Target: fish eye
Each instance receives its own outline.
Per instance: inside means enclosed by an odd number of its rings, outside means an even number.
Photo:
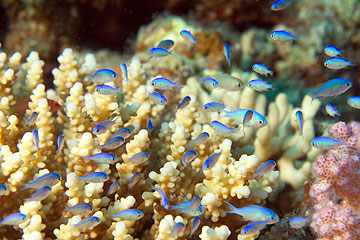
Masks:
[[[264,122],[261,120],[259,120],[259,124],[262,124]]]
[[[150,84],[153,86],[155,86],[155,83],[153,82]]]
[[[209,108],[206,106],[203,108],[206,110]]]
[[[310,144],[313,146],[315,146],[315,143],[313,142]]]
[[[350,83],[346,83],[346,86],[349,87],[350,85]]]
[[[57,180],[60,181],[61,179],[60,175],[59,177],[58,175]]]
[[[236,85],[239,87],[241,87],[241,83],[240,82]]]
[[[252,69],[255,69],[256,68],[254,64],[252,67]]]

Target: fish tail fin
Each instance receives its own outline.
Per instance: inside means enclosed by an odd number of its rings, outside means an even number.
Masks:
[[[269,74],[271,76],[273,76],[273,71],[270,71]]]
[[[225,213],[234,213],[234,212],[236,208],[236,207],[233,206],[233,205],[226,201],[224,201],[227,205],[231,207],[231,210],[229,211],[225,211]]]
[[[183,88],[183,86],[178,85],[179,81],[179,80],[175,82],[175,86],[178,88]]]
[[[29,188],[29,185],[27,184],[23,184],[21,189],[19,190],[22,191]]]
[[[352,60],[349,60],[349,65],[352,66],[356,66],[357,64],[352,63]]]
[[[311,97],[311,99],[310,106],[312,104],[313,100],[317,98],[316,92],[312,92],[307,94]]]

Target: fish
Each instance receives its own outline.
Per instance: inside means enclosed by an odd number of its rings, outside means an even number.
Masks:
[[[205,210],[202,204],[201,203],[197,209],[194,209],[190,207],[182,208],[180,211],[181,213],[191,217],[199,216],[204,214],[205,212]]]
[[[59,174],[55,173],[47,173],[37,178],[31,182],[29,183],[24,184],[22,189],[21,190],[21,191],[29,188],[35,189],[39,189],[45,186],[50,186],[50,187],[55,185],[59,182],[61,181],[61,177]]]
[[[168,201],[168,200],[165,193],[160,189],[155,187],[153,187],[152,190],[156,191],[160,194],[161,198],[161,206],[165,208],[165,209],[169,209],[170,207]]]
[[[271,210],[267,208],[261,206],[253,205],[246,206],[241,208],[237,208],[229,203],[225,201],[224,201],[227,205],[231,207],[231,211],[225,211],[225,213],[231,213],[239,215],[243,217],[245,221],[267,221],[269,222],[266,224],[271,224],[279,222],[279,218],[277,214]]]
[[[231,64],[230,53],[229,44],[225,44],[224,47],[224,55],[227,62],[230,68]]]
[[[208,157],[204,162],[202,168],[204,170],[209,170],[214,167],[218,160],[221,155],[222,152],[221,151],[217,153],[215,153],[213,154]]]
[[[253,71],[254,71],[259,74],[264,76],[267,77],[268,75],[273,76],[273,71],[269,70],[266,66],[260,63],[254,63],[252,67]]]
[[[169,51],[174,45],[175,44],[173,40],[167,39],[162,41],[157,45],[157,48],[161,48],[166,50]]]
[[[228,136],[235,133],[236,131],[236,129],[233,129],[228,127],[222,123],[217,121],[212,121],[210,124],[211,126],[217,134],[219,134],[223,136]]]
[[[29,102],[31,102],[31,100],[29,96],[25,96],[27,97],[19,98],[21,99],[17,100],[15,105],[11,106],[9,110],[9,114],[15,114],[23,116],[28,108],[29,109],[30,109],[28,105]],[[51,112],[55,112],[62,107],[58,102],[47,98],[48,106],[50,106],[50,110]]]
[[[76,228],[83,229],[88,229],[92,228],[96,226],[100,223],[100,219],[98,217],[94,216],[90,217],[89,217],[82,220],[78,223],[74,225]]]
[[[253,177],[254,179],[258,179],[264,175],[265,174],[271,171],[275,168],[276,164],[276,162],[272,160],[269,160],[262,164],[261,165],[257,170],[254,175]]]
[[[304,120],[302,111],[298,110],[299,111],[296,111],[295,115],[297,123],[298,123],[300,131],[300,135],[303,136],[303,128]]]
[[[150,84],[152,86],[156,89],[165,90],[170,90],[174,88],[182,88],[182,86],[177,85],[178,83],[178,81],[174,82],[172,82],[168,79],[161,77],[160,77],[152,80]]]
[[[117,137],[114,137],[109,140],[102,145],[100,146],[101,150],[105,150],[109,151],[114,150],[121,146],[124,143],[125,139],[124,138],[120,136],[115,136]],[[115,159],[113,163],[117,162],[116,161]],[[112,164],[111,162],[110,164]]]
[[[241,231],[241,235],[249,235],[254,234],[261,231],[268,223],[268,221],[257,221],[250,223],[244,226]]]
[[[34,125],[36,120],[38,116],[38,113],[34,111],[35,112],[32,112],[28,118],[25,123],[26,126],[30,126]]]
[[[274,89],[272,85],[262,80],[258,79],[255,79],[248,82],[247,87],[248,87],[253,90],[256,91],[262,92],[263,91],[273,90]]]
[[[109,180],[109,176],[107,174],[100,172],[95,172],[87,174],[84,176],[78,178],[86,183],[101,183],[106,181]]]
[[[186,148],[193,148],[197,146],[205,143],[210,136],[207,132],[202,132],[202,133],[198,135],[195,139],[192,140],[187,143]]]
[[[180,30],[180,35],[182,36],[184,40],[190,44],[191,44],[196,47],[197,47],[197,43],[195,39],[191,33],[187,30],[182,30],[181,32]]]
[[[0,185],[0,196],[1,196],[5,195],[7,191],[7,187],[4,185]]]
[[[289,222],[290,227],[297,229],[303,228],[303,227],[307,225],[307,224],[310,220],[308,218],[300,217],[294,217],[290,219]]]
[[[114,124],[117,124],[115,123],[117,122],[113,121],[106,120],[101,122],[96,125],[95,126],[92,131],[93,134],[96,135],[103,134],[107,132]]]
[[[130,189],[135,186],[138,181],[139,183],[140,178],[140,174],[137,172],[135,172],[132,177],[128,185],[128,189]]]
[[[161,105],[166,105],[167,103],[167,99],[161,94],[157,92],[151,92],[153,93],[148,92],[148,93],[155,103]]]
[[[339,95],[345,92],[353,86],[352,82],[350,80],[342,78],[337,78],[330,80],[323,84],[320,88],[320,89],[314,92],[309,94],[312,98],[312,102],[315,98],[322,97],[334,97]]]
[[[290,33],[283,30],[276,30],[278,31],[274,31],[270,34],[270,38],[277,41],[294,41],[292,40],[296,41],[297,39],[298,38],[294,35],[290,34]]]
[[[231,91],[236,91],[241,89],[245,86],[244,85],[241,80],[228,74],[217,74],[219,75],[215,75],[214,77],[218,83],[221,88]]]
[[[38,130],[34,129],[32,130],[33,142],[36,147],[38,151],[39,149],[39,137]]]
[[[330,69],[337,70],[349,67],[350,66],[356,66],[356,64],[354,64],[350,61],[352,60],[346,60],[342,58],[336,57],[332,57],[324,62],[324,66]]]
[[[110,215],[114,218],[118,218],[122,220],[132,221],[136,221],[139,220],[144,217],[144,214],[140,211],[136,209],[125,209],[127,210],[123,210],[115,214]]]
[[[337,116],[335,115],[341,116],[340,112],[337,110],[335,108],[332,104],[327,104],[325,108],[326,111],[329,116],[333,117]]]
[[[153,126],[150,118],[147,118],[147,127],[149,132],[151,132],[153,128]]]
[[[342,56],[341,50],[337,49],[336,47],[332,45],[328,45],[328,46],[324,48],[324,50],[325,54],[331,57]]]
[[[64,145],[65,140],[63,135],[58,135],[57,140],[57,150],[59,153],[62,149]]]
[[[284,9],[291,5],[291,4],[296,1],[294,0],[278,0],[274,2],[271,6],[271,10],[275,11],[279,11]]]
[[[209,90],[216,89],[219,85],[219,83],[214,78],[208,77],[204,79],[201,79],[202,82],[207,90]]]
[[[253,110],[251,110],[253,114],[252,118],[246,124],[247,127],[256,128],[260,128],[265,127],[268,123],[265,117],[259,113]],[[234,111],[230,111],[224,110],[225,114],[223,117],[229,117],[233,119],[238,123],[243,123],[243,122],[245,115],[249,110],[250,109],[238,109]]]
[[[127,162],[130,162],[134,164],[140,164],[148,160],[150,156],[147,152],[140,152],[136,154],[127,160]]]
[[[346,143],[342,140],[336,140],[332,138],[328,137],[320,136],[322,137],[317,137],[312,140],[311,145],[316,148],[325,150],[329,150],[337,146],[345,144]]]
[[[226,106],[220,103],[214,102],[208,102],[210,103],[206,103],[203,107],[205,111],[210,112],[218,112],[224,109]]]
[[[186,108],[190,103],[191,99],[189,96],[186,96],[186,98],[185,96],[177,107],[177,110]]]
[[[50,193],[51,192],[52,188],[48,186],[45,186],[43,187],[38,190],[28,199],[26,200],[29,201],[41,201],[45,199]]]
[[[188,150],[190,151],[185,152],[183,156],[182,161],[185,166],[187,166],[187,164],[194,160],[197,156],[197,152],[194,150]]]
[[[104,95],[114,95],[118,93],[120,93],[120,89],[115,88],[107,85],[98,85],[95,87],[95,91],[99,94]]]
[[[172,236],[179,236],[185,229],[185,225],[181,222],[177,222],[173,227],[171,233]]]
[[[150,56],[149,60],[150,59],[153,57],[165,57],[169,55],[172,55],[171,51],[166,50],[162,48],[158,48],[158,47],[156,48],[151,48],[148,52],[148,53]]]
[[[349,105],[354,108],[356,109],[360,109],[360,97],[358,96],[354,96],[350,97],[347,101],[348,105]]]
[[[118,181],[114,181],[110,187],[107,192],[107,195],[110,195],[116,192],[120,189],[120,185]]]
[[[88,204],[84,204],[86,203],[82,204],[78,204],[71,207],[68,207],[63,211],[68,212],[69,212],[74,215],[85,215],[89,214],[93,211],[92,207]]]
[[[117,131],[109,137],[113,138],[119,136],[123,137],[124,139],[130,136],[131,134],[131,130],[128,128],[122,128],[118,130]]]
[[[4,226],[7,225],[12,226],[19,225],[27,221],[28,219],[27,215],[19,213],[13,213],[8,215],[0,222],[0,226]]]
[[[197,230],[200,224],[200,218],[199,216],[195,216],[192,223],[190,235],[189,237],[191,237],[193,233]]]
[[[117,162],[117,161],[116,157],[112,154],[106,153],[98,153],[90,156],[87,156],[83,157],[87,160],[93,161],[102,164],[113,164]]]
[[[120,68],[123,75],[123,77],[126,81],[126,83],[127,85],[129,81],[128,76],[127,67],[125,63],[120,63]]]
[[[101,70],[97,70],[94,74],[92,74],[90,78],[90,82],[99,83],[105,83],[113,81],[116,77],[117,75],[113,70],[109,69],[99,69]]]

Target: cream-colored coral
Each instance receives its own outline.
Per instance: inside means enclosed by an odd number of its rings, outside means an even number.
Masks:
[[[204,226],[202,227],[202,231],[199,237],[202,240],[225,240],[230,236],[231,232],[227,226],[223,225],[223,226],[212,228],[211,228],[208,226]]]

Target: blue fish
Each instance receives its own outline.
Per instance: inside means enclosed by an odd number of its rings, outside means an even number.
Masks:
[[[57,150],[59,153],[62,149],[64,145],[65,140],[63,135],[58,135],[57,140]]]
[[[329,150],[337,146],[345,144],[343,140],[336,140],[329,137],[325,137],[321,136],[323,137],[318,137],[313,139],[311,143],[312,146],[318,148],[318,149]]]
[[[222,152],[220,150],[220,152],[212,154],[212,155],[207,158],[203,164],[203,170],[209,170],[214,167],[218,160],[221,155]]]
[[[189,237],[191,237],[194,232],[196,231],[200,224],[200,218],[199,216],[195,216],[192,223],[191,232]]]
[[[160,42],[157,46],[157,48],[161,48],[166,50],[169,51],[174,45],[175,44],[173,40],[172,40],[166,39],[168,40],[164,40]]]
[[[260,63],[257,63],[253,64],[252,68],[255,72],[264,76],[267,77],[268,75],[273,76],[273,71],[269,70],[266,66]]]
[[[117,137],[114,137],[109,140],[99,147],[103,150],[107,150],[109,151],[114,150],[121,146],[124,142],[125,141],[123,137],[119,136],[115,136]],[[117,162],[115,158],[113,163]],[[112,164],[111,162],[110,164]]]
[[[270,84],[262,80],[258,79],[255,79],[248,82],[247,86],[255,91],[260,91],[258,92],[266,91],[274,89],[273,88],[272,84]]]
[[[135,172],[132,177],[128,185],[128,189],[130,189],[135,186],[138,181],[140,180],[140,174],[137,172]]]
[[[127,162],[130,162],[134,164],[140,164],[148,160],[150,156],[147,152],[140,152],[136,154],[127,160]]]
[[[74,225],[76,227],[80,229],[88,229],[92,228],[96,226],[100,223],[100,219],[98,217],[94,216],[90,217],[89,217],[82,220],[78,223]]]
[[[336,57],[334,57],[329,59],[324,62],[324,66],[330,69],[336,70],[346,68],[350,66],[356,66],[356,64],[353,64],[350,59],[349,61],[342,58]]]
[[[169,205],[168,200],[165,194],[161,189],[153,187],[152,190],[156,191],[160,194],[161,198],[161,203],[162,207],[166,208],[164,209],[169,209],[170,206]]]
[[[198,153],[194,150],[190,150],[186,152],[185,152],[183,156],[182,161],[185,166],[187,166],[188,162],[189,163],[196,158],[197,154]]]
[[[198,135],[195,139],[192,140],[187,143],[186,148],[193,148],[197,146],[205,143],[210,136],[207,132],[202,132],[202,133]]]
[[[224,47],[224,54],[227,62],[230,68],[231,65],[230,54],[229,44],[225,44]]]
[[[289,220],[289,224],[292,228],[299,229],[304,227],[311,221],[307,218],[301,217],[294,217]]]
[[[87,174],[84,176],[78,178],[82,180],[86,183],[101,183],[106,181],[110,179],[109,178],[107,174],[100,172],[95,172]]]
[[[113,134],[112,133],[111,138],[117,137],[118,136],[122,136],[120,137],[126,138],[130,136],[131,134],[131,132],[129,128],[122,128],[120,129]]]
[[[197,43],[195,39],[191,33],[187,30],[182,30],[181,32],[180,30],[180,35],[182,36],[185,41],[195,46],[196,47],[197,47]]]
[[[108,190],[107,195],[110,195],[116,192],[120,189],[120,185],[118,181],[114,181]]]
[[[169,90],[173,88],[182,88],[182,86],[177,85],[178,81],[174,82],[172,82],[168,79],[161,77],[160,77],[152,80],[150,84],[151,86],[155,87],[155,89],[165,90]]]
[[[38,151],[39,149],[39,137],[38,130],[34,129],[32,130],[33,142],[36,147]]]
[[[294,0],[278,0],[274,2],[271,6],[271,10],[275,11],[279,11],[284,9],[291,5],[291,4],[296,1]]]
[[[0,196],[1,196],[5,195],[7,191],[7,187],[4,185],[0,185]]]
[[[19,225],[27,221],[28,217],[24,214],[18,213],[12,213],[7,216],[0,222],[0,226],[8,225],[12,226]]]
[[[335,117],[336,115],[341,116],[340,112],[337,110],[335,108],[332,104],[327,104],[325,108],[326,111],[328,115],[332,116],[330,117]]]
[[[167,101],[167,99],[161,94],[157,92],[151,92],[153,93],[148,92],[150,96],[156,104],[162,105],[166,105]]]
[[[209,112],[218,112],[224,109],[226,106],[220,103],[214,102],[210,102],[208,103],[207,103],[203,106],[204,110],[208,111]]]
[[[127,85],[129,81],[128,76],[127,67],[125,63],[121,63],[120,66],[121,71],[123,75],[123,77],[126,81],[126,83]]]
[[[26,119],[25,125],[30,126],[32,126],[35,122],[38,116],[38,113],[34,111],[34,112],[31,113],[27,120]]]
[[[98,85],[95,87],[95,91],[100,94],[103,95],[114,95],[120,92],[120,89],[115,88],[107,85]]]
[[[181,222],[177,222],[173,227],[172,232],[171,230],[171,235],[174,236],[179,236],[185,229],[185,225]]]
[[[241,231],[241,235],[249,235],[257,233],[261,231],[268,223],[268,221],[257,221],[250,223],[244,226]]]
[[[168,51],[162,48],[151,48],[148,52],[148,53],[150,56],[149,60],[150,59],[153,57],[165,57],[169,55],[172,55],[171,51]]]
[[[273,31],[270,35],[271,39],[278,41],[292,41],[292,40],[296,41],[297,39],[298,38],[294,35],[290,34],[290,33],[283,30],[276,30],[278,31]]]
[[[328,45],[324,50],[325,54],[331,57],[342,56],[341,50],[337,49],[336,47],[332,45]]]
[[[360,97],[358,96],[354,96],[350,97],[347,101],[348,105],[349,105],[354,108],[356,109],[360,109]]]
[[[90,78],[90,81],[95,83],[99,82],[100,83],[104,83],[113,81],[116,77],[116,73],[112,70],[108,69],[99,69],[101,70],[97,70]]]
[[[206,89],[209,90],[217,88],[219,84],[214,78],[206,77],[208,78],[202,79],[201,79],[204,84]]]
[[[253,110],[251,110],[253,114],[251,119],[246,123],[246,127],[256,128],[260,128],[265,127],[268,123],[265,117],[259,113]],[[250,110],[248,109],[238,109],[234,111],[230,111],[224,110],[225,114],[223,117],[229,117],[235,120],[237,124],[243,123],[246,113]]]
[[[267,161],[260,166],[256,172],[253,177],[256,179],[260,178],[260,177],[274,169],[276,165],[276,162],[272,161],[274,160],[270,160],[268,161]]]
[[[128,209],[121,211],[115,214],[110,215],[114,218],[118,218],[122,220],[132,221],[136,221],[144,217],[144,214],[140,211],[136,209]]]
[[[69,212],[74,215],[85,215],[89,214],[93,211],[92,207],[88,204],[78,204],[71,207],[68,207],[63,211],[68,212]]]
[[[39,189],[45,186],[53,186],[59,182],[60,180],[61,182],[61,177],[59,174],[55,173],[47,173],[37,178],[31,182],[30,183],[24,184],[24,186],[21,190],[21,191],[29,188],[38,189]]]
[[[186,96],[186,98],[185,96],[177,107],[177,110],[182,109],[183,109],[189,105],[191,100],[192,99],[188,96]]]
[[[100,153],[89,156],[83,157],[87,160],[93,161],[102,164],[112,164],[116,163],[117,159],[116,158],[113,154],[105,153]]]
[[[106,120],[101,122],[96,125],[95,126],[92,131],[93,134],[96,135],[107,133],[105,132],[107,131],[117,122],[113,121],[110,121]]]
[[[218,74],[214,76],[219,86],[224,89],[231,91],[236,91],[241,89],[245,86],[244,85],[240,79],[232,76],[229,74],[225,74]]]
[[[151,132],[153,128],[153,126],[150,118],[147,118],[147,127],[149,132]]]
[[[296,120],[298,123],[300,131],[300,135],[303,136],[303,128],[304,120],[303,116],[302,111],[298,110],[295,114]]]
[[[204,214],[205,212],[205,210],[202,204],[201,203],[197,209],[190,208],[192,207],[187,207],[180,210],[181,213],[191,217],[199,216]]]
[[[38,190],[28,199],[26,200],[31,201],[41,201],[45,199],[50,193],[52,189],[52,188],[48,186],[45,186],[43,187]]]
[[[309,94],[312,98],[312,100],[319,97],[334,97],[339,95],[345,92],[353,86],[351,85],[353,85],[351,81],[343,78],[337,78],[328,81],[321,86],[320,89],[315,92]]]
[[[236,131],[237,130],[228,127],[222,123],[217,121],[212,121],[210,124],[211,126],[217,134],[219,134],[223,136],[228,136],[235,133]]]

